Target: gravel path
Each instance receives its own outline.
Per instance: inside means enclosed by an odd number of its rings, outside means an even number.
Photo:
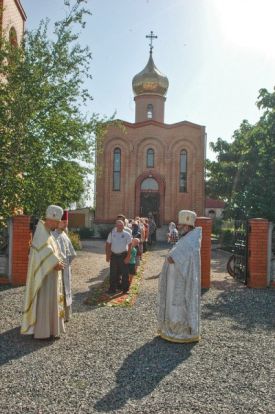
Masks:
[[[24,288],[0,289],[0,364],[1,370],[0,413],[49,413],[53,414],[94,413],[184,413],[216,414],[221,413],[275,413],[274,402],[274,344],[274,313],[275,289],[256,290],[246,288],[236,283],[224,273],[225,256],[213,251],[212,275],[213,279],[213,288],[202,292],[202,340],[197,344],[172,344],[156,337],[156,293],[159,273],[168,248],[160,245],[148,254],[141,291],[134,308],[92,308],[82,304],[89,288],[100,281],[109,272],[103,252],[104,244],[100,241],[93,241],[85,244],[74,263],[74,317],[67,325],[67,333],[58,341],[37,341],[19,334]]]

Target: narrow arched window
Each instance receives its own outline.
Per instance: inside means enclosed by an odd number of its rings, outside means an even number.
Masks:
[[[147,150],[147,163],[146,161],[147,168],[153,168],[154,166],[154,150],[151,148]]]
[[[119,148],[115,148],[113,158],[113,190],[116,191],[120,191],[121,172],[121,151]]]
[[[152,104],[148,104],[147,107],[147,119],[152,119],[153,117],[153,106]]]
[[[187,152],[184,150],[183,149],[180,153],[180,166],[179,171],[180,169],[179,184],[179,191],[182,192],[187,192]]]
[[[17,35],[16,31],[14,27],[11,27],[10,31],[9,32],[9,41],[12,46],[16,47],[18,46]]]

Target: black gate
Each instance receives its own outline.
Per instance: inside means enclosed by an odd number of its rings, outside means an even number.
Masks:
[[[232,255],[229,259],[227,265],[227,269],[230,275],[241,282],[247,285],[248,277],[248,232],[249,230],[248,221],[242,221],[236,220],[234,223],[233,242],[231,252],[232,250]]]
[[[9,219],[8,221],[2,222],[0,224],[0,276],[4,276],[8,278],[9,274],[9,250],[10,245],[9,244],[10,240],[11,222]]]

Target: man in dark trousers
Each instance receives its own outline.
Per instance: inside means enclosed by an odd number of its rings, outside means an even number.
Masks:
[[[111,295],[115,294],[118,289],[120,276],[122,276],[122,283],[121,285],[123,293],[127,293],[129,288],[129,266],[128,266],[130,259],[132,239],[131,235],[126,231],[124,229],[124,224],[122,220],[116,220],[116,226],[109,234],[106,243],[106,261],[110,263],[110,287],[108,293]]]

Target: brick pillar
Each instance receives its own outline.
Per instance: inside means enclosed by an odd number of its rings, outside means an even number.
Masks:
[[[249,220],[249,226],[248,249],[248,281],[247,286],[253,288],[263,288],[267,287],[267,276],[268,244],[268,232],[269,224],[267,220],[258,218]]]
[[[201,288],[210,288],[210,281],[211,259],[211,239],[212,223],[212,219],[205,217],[197,217],[195,225],[198,227],[202,227],[202,232],[201,255]]]
[[[12,254],[11,283],[14,285],[22,285],[26,283],[28,260],[29,249],[30,243],[32,237],[30,229],[30,217],[23,215],[19,215],[12,218]]]

